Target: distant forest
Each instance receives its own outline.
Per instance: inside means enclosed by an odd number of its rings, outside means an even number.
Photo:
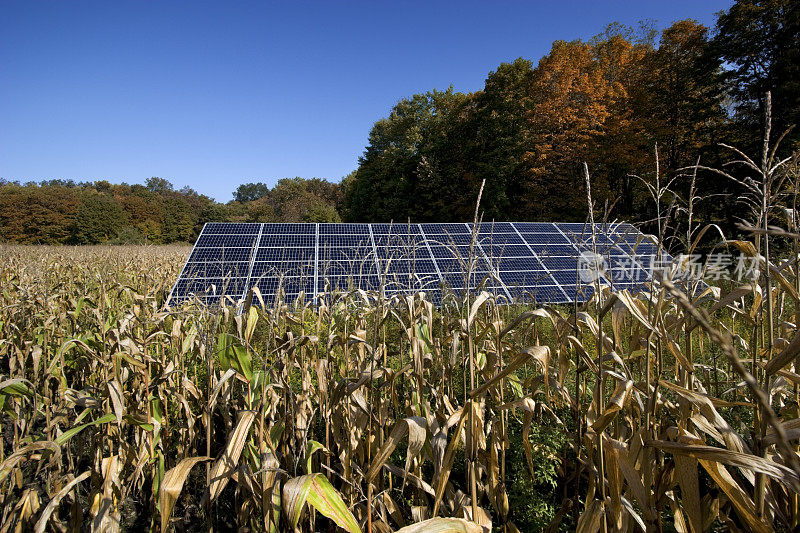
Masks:
[[[800,119],[800,2],[793,0],[739,1],[719,15],[713,30],[691,20],[678,21],[659,33],[648,22],[635,29],[613,23],[590,41],[557,41],[538,63],[521,58],[488,74],[483,90],[471,93],[435,90],[400,100],[386,116],[375,123],[357,169],[338,183],[320,179],[281,179],[272,187],[262,183],[245,183],[236,190],[232,201],[222,204],[187,187],[176,191],[168,180],[155,177],[140,185],[54,180],[23,184],[0,179],[0,241],[20,243],[164,243],[193,241],[206,221],[267,222],[470,221],[482,181],[486,180],[481,204],[485,220],[541,220],[582,221],[587,216],[582,162],[589,164],[597,209],[615,218],[647,223],[656,216],[646,188],[658,172],[662,184],[671,181],[675,206],[686,206],[694,163],[720,168],[737,155],[718,143],[732,144],[759,161],[764,127],[765,94],[771,92],[774,140]],[[738,183],[709,172],[697,173],[695,216],[698,221],[732,229],[741,194]],[[797,157],[800,135],[793,129],[781,143],[781,153]],[[738,177],[741,167],[727,169]]]

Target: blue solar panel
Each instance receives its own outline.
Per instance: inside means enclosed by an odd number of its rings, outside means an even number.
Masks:
[[[421,228],[426,235],[444,235],[467,234],[472,232],[471,227],[462,223],[431,223],[429,224],[420,224]]]
[[[576,256],[549,256],[545,255],[540,257],[540,259],[545,268],[551,271],[560,270],[566,270],[575,273],[578,267],[578,262]]]
[[[427,259],[431,259],[431,256],[426,246],[424,245],[414,248],[403,246],[392,247],[390,246],[379,246],[374,249],[381,263],[385,263],[391,260],[406,260]]]
[[[314,247],[281,247],[279,248],[259,248],[256,253],[255,257],[255,261],[269,261],[273,262],[280,261],[307,261],[313,263],[316,257],[316,251]]]
[[[324,290],[325,286],[335,290],[346,290],[356,288],[360,288],[364,290],[374,290],[378,289],[380,285],[380,281],[377,275],[330,275],[322,277],[319,284],[320,290]]]
[[[276,262],[253,262],[251,278],[269,277],[276,277],[281,275],[298,276],[313,276],[314,266],[313,261],[280,261]]]
[[[521,245],[526,243],[517,233],[495,233],[493,234],[478,234],[478,239],[482,246],[489,245]]]
[[[521,235],[526,242],[533,245],[560,244],[566,244],[570,243],[570,240],[562,234],[557,232],[549,233],[541,232],[543,233],[521,233]]]
[[[296,294],[302,291],[311,294],[314,292],[313,278],[309,278],[294,276],[282,276],[280,277],[272,277],[259,279],[255,284],[263,294],[272,293],[276,292],[280,288],[287,294]]]
[[[400,250],[406,254],[410,253],[416,250],[424,249],[425,245],[421,236],[419,235],[374,235],[374,242],[376,246],[380,248],[383,247],[391,248],[393,250]]]
[[[515,233],[514,227],[511,223],[507,222],[486,222],[478,224],[478,233]]]
[[[527,257],[513,258],[501,258],[496,264],[497,268],[502,271],[535,271],[544,269],[543,268],[542,262],[532,256]]]
[[[318,252],[321,263],[342,261],[345,262],[353,262],[368,261],[375,262],[375,255],[373,249],[370,247],[320,247]]]
[[[337,250],[355,248],[360,248],[371,249],[372,245],[369,234],[363,234],[359,235],[320,235],[319,238],[318,245],[320,249],[332,249]]]
[[[210,303],[214,301],[218,301],[222,298],[230,298],[235,301],[240,298],[245,286],[246,279],[242,278],[183,278],[178,280],[173,291],[173,298],[178,302],[191,300],[196,297],[205,303]]]
[[[369,224],[329,223],[327,223],[329,224],[319,224],[319,231],[320,235],[356,235],[360,234],[365,235],[369,234]]]
[[[380,266],[380,272],[383,273],[436,273],[437,271],[435,263],[431,260],[425,260],[421,259],[412,261],[406,260],[398,260],[382,262]]]
[[[281,248],[289,246],[294,247],[315,247],[315,235],[289,234],[262,234],[259,247],[263,248],[270,247],[279,247]]]
[[[371,224],[371,230],[374,235],[383,235],[387,234],[396,235],[417,235],[421,233],[419,226],[419,224],[409,224]]]
[[[256,235],[222,235],[218,234],[212,235],[207,235],[203,234],[198,239],[196,243],[196,247],[223,247],[230,248],[237,247],[252,248],[256,239]]]
[[[485,243],[481,243],[481,247],[486,256],[490,258],[521,257],[530,257],[531,255],[530,249],[526,245],[498,244],[489,245]]]
[[[386,294],[407,294],[414,291],[425,291],[434,302],[441,302],[444,288],[452,288],[454,293],[488,289],[504,299],[550,303],[586,301],[595,291],[592,281],[581,276],[584,261],[579,256],[596,250],[604,258],[606,270],[597,283],[639,291],[650,281],[657,251],[653,238],[644,235],[628,224],[596,224],[593,236],[590,225],[580,223],[498,222],[480,224],[473,243],[472,224],[455,223],[409,224],[210,223],[205,225],[170,295],[170,304],[195,299],[208,303],[218,301],[222,292],[234,301],[241,301],[253,285],[258,287],[266,301],[274,301],[278,294],[288,300],[304,294],[313,301],[322,297],[325,290],[359,288],[369,291],[383,289]],[[467,280],[466,269],[472,272]]]
[[[521,233],[535,233],[550,232],[554,231],[552,223],[548,222],[516,222],[512,225]]]
[[[209,223],[204,226],[203,231],[203,235],[218,234],[228,234],[239,235],[252,234],[254,235],[258,234],[262,224],[256,223]]]
[[[573,257],[577,254],[574,246],[570,244],[545,244],[543,245],[538,245],[537,255],[542,258],[547,257],[568,256]]]
[[[582,280],[579,273],[574,268],[570,270],[551,270],[551,274],[554,281],[558,284],[563,286],[566,285],[572,285],[579,284],[590,283],[591,279]]]
[[[377,275],[377,270],[374,262],[366,261],[351,262],[345,261],[337,261],[333,262],[327,262],[322,265],[318,266],[318,276],[332,276],[336,277],[354,275],[354,276],[369,275]]]
[[[206,262],[199,262],[187,263],[183,273],[184,278],[221,278],[225,277],[246,278],[248,273],[249,266],[249,262],[221,262],[210,261]]]
[[[302,235],[315,235],[317,224],[311,223],[265,223],[263,226],[262,234],[287,235],[285,234]]]
[[[477,272],[487,272],[491,269],[490,264],[481,258],[474,258],[471,262],[466,258],[452,258],[448,259],[435,259],[441,273],[460,273],[471,268],[472,271]]]
[[[430,249],[434,258],[458,258],[467,259],[471,257],[480,257],[481,255],[480,248],[474,247],[471,251],[469,246],[448,246],[431,244]]]
[[[196,247],[190,255],[189,262],[226,262],[249,261],[253,250],[246,248],[204,248]]]
[[[440,235],[433,234],[429,235],[426,233],[429,241],[432,241],[437,244],[446,245],[463,245],[468,246],[472,241],[472,236],[466,233],[460,234],[456,233],[449,235],[444,234]]]

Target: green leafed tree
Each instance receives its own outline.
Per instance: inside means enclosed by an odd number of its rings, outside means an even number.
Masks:
[[[451,145],[445,139],[468,97],[451,89],[444,91],[433,91],[403,99],[395,105],[388,117],[376,122],[369,135],[369,143],[362,156],[356,173],[348,182],[346,203],[347,219],[357,221],[403,221],[410,217],[417,221],[441,216],[449,201],[457,200],[450,195],[452,191],[445,168],[446,150],[440,149]]]
[[[717,33],[713,40],[716,54],[728,67],[729,89],[734,99],[737,117],[748,137],[755,142],[761,137],[764,97],[767,91],[771,92],[774,112],[773,123],[775,130],[782,133],[785,128],[800,121],[800,3],[795,0],[739,0],[728,10],[720,14],[717,23]],[[793,138],[800,139],[800,135],[795,130]]]
[[[241,202],[243,203],[258,200],[265,197],[269,194],[270,189],[267,184],[260,182],[251,182],[239,185],[234,193],[234,201]]]
[[[117,237],[118,233],[127,225],[127,217],[120,204],[111,197],[101,194],[91,194],[84,197],[78,209],[73,231],[72,238],[77,244],[96,244],[106,242]]]
[[[172,192],[174,188],[173,184],[169,181],[163,178],[157,177],[151,177],[146,180],[146,188],[154,193],[161,194]]]

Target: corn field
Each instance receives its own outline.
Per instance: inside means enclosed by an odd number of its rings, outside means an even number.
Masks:
[[[762,275],[756,280],[690,289],[666,279],[650,291],[637,294],[603,288],[587,304],[554,307],[500,304],[485,291],[437,308],[423,294],[389,298],[363,291],[333,294],[314,305],[304,299],[261,306],[258,291],[243,309],[231,301],[164,309],[165,300],[189,249],[185,247],[0,247],[0,409],[0,494],[2,531],[232,530],[279,531],[648,531],[790,531],[800,527],[800,476],[798,397],[800,378],[800,279],[797,261],[772,259],[768,246],[779,239],[798,256],[794,216],[778,238],[769,216],[779,183],[764,173],[764,208],[751,229],[752,240],[725,241],[727,245],[760,260]],[[706,230],[693,231],[690,221],[686,246],[693,246]],[[661,200],[660,184],[652,189],[656,202]]]

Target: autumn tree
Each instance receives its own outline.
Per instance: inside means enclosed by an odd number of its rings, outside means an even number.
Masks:
[[[526,210],[530,213],[529,218],[547,220],[575,220],[583,218],[584,193],[581,175],[581,162],[588,160],[594,145],[599,142],[604,133],[604,126],[612,111],[614,101],[625,94],[622,86],[605,78],[603,70],[595,59],[595,51],[592,45],[578,41],[570,42],[559,41],[554,44],[550,53],[541,60],[534,71],[530,91],[534,101],[528,118],[533,140],[525,156],[529,177],[524,196]],[[600,199],[607,194],[607,180],[595,175],[596,198]]]
[[[80,196],[74,188],[57,185],[29,185],[23,186],[11,183],[0,186],[0,239],[9,242],[32,244],[47,244],[62,243],[69,239],[80,206]]]

